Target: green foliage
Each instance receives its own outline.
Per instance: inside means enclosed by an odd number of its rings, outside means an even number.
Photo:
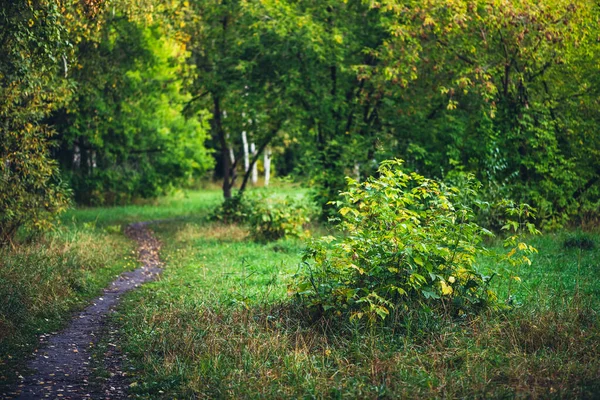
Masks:
[[[321,1],[267,2],[251,5],[251,16],[265,17],[254,25],[261,29],[257,36],[268,40],[273,53],[267,60],[276,65],[284,84],[280,90],[282,100],[291,100],[289,107],[295,117],[296,131],[304,156],[297,170],[309,177],[315,189],[315,199],[322,207],[324,218],[331,215],[330,203],[345,186],[344,176],[363,178],[374,175],[379,162],[402,154],[411,168],[427,176],[441,178],[454,169],[474,173],[488,191],[498,191],[498,200],[506,196],[536,207],[541,227],[555,228],[580,217],[592,218],[598,211],[600,172],[598,164],[600,145],[596,131],[600,120],[598,101],[599,7],[588,1],[553,0],[534,3],[511,0],[435,0],[360,2]],[[243,84],[256,81],[256,76],[248,73]],[[257,67],[250,62],[242,64],[244,68]],[[253,49],[263,55],[261,46]]]
[[[541,226],[555,228],[597,207],[599,173],[597,159],[599,148],[598,136],[589,129],[597,124],[600,116],[587,108],[593,104],[597,111],[598,87],[596,78],[598,70],[598,7],[592,3],[556,0],[533,3],[491,0],[469,1],[433,0],[402,3],[391,0],[380,5],[392,16],[385,22],[391,34],[378,51],[373,76],[391,108],[381,107],[381,118],[394,121],[394,128],[386,129],[391,146],[381,146],[379,158],[405,153],[408,165],[430,176],[443,176],[452,169],[460,168],[473,173],[492,191],[499,189],[510,197],[537,207]]]
[[[55,221],[56,215],[64,211],[69,204],[69,191],[65,184],[60,181],[58,176],[57,165],[49,156],[48,141],[49,134],[44,127],[37,126],[27,123],[20,130],[0,133],[0,247],[11,241],[22,227],[29,233],[35,233],[50,228]]]
[[[0,51],[3,55],[0,59],[0,246],[11,241],[21,226],[34,232],[52,225],[54,215],[64,210],[68,204],[68,192],[58,177],[57,165],[50,157],[50,141],[54,133],[43,119],[68,96],[68,91],[64,83],[56,74],[58,70],[58,60],[65,56],[68,46],[61,14],[55,2],[38,1],[34,2],[3,2],[0,8]]]
[[[221,204],[212,211],[210,217],[212,220],[219,221],[226,223],[242,223],[246,221],[250,212],[248,203],[243,195],[239,192],[231,198],[225,198]]]
[[[313,208],[308,205],[305,199],[298,199],[290,196],[282,197],[263,195],[258,196],[247,200],[247,209],[248,215],[247,220],[250,230],[250,234],[253,239],[260,242],[274,241],[286,237],[301,237],[304,233],[304,227],[309,223],[314,212]]]
[[[340,214],[339,225],[343,235],[339,238],[328,236],[314,242],[304,256],[305,270],[300,276],[295,290],[302,299],[326,312],[332,311],[349,313],[352,319],[368,316],[370,320],[383,319],[396,307],[406,308],[415,305],[424,308],[434,307],[459,315],[499,305],[496,295],[489,285],[491,278],[477,268],[477,258],[490,255],[483,242],[484,238],[494,235],[474,222],[475,216],[470,206],[477,202],[476,184],[459,190],[415,173],[402,172],[402,161],[395,160],[382,163],[378,178],[369,178],[364,184],[349,179],[349,189],[336,204]],[[498,260],[507,264],[506,272],[514,279],[519,279],[513,271],[524,262],[530,262],[521,252],[529,253],[536,250],[521,241],[521,223],[511,220],[505,225],[514,232],[505,242],[510,251]],[[519,217],[532,212],[528,206],[509,207],[510,213]],[[527,226],[535,233],[533,225]]]
[[[567,249],[571,248],[575,248],[583,250],[592,250],[596,248],[596,243],[593,235],[583,232],[579,231],[571,234],[563,240],[563,247]]]
[[[398,324],[394,324],[394,310],[384,325],[366,329],[342,316],[307,322],[309,316],[286,295],[286,289],[299,264],[303,243],[293,239],[263,245],[246,239],[244,227],[194,219],[194,223],[175,221],[152,225],[164,245],[162,254],[169,264],[161,279],[127,295],[112,320],[121,340],[105,339],[108,343],[121,345],[130,363],[131,395],[151,399],[240,397],[281,398],[521,398],[593,398],[600,388],[597,377],[600,370],[600,321],[598,317],[600,283],[597,278],[600,248],[588,251],[565,250],[561,244],[569,232],[559,232],[532,238],[532,242],[541,252],[532,256],[533,265],[523,265],[523,283],[514,286],[513,297],[522,305],[507,312],[491,312],[457,319],[417,310],[399,316]],[[88,209],[76,211],[87,216],[94,211],[118,219],[132,220],[140,211],[129,206],[103,210]],[[147,207],[147,217],[162,213],[162,207],[190,201],[186,198],[170,198],[158,207]],[[502,300],[506,297],[507,280],[493,279],[490,283]],[[497,269],[498,260],[487,257],[478,261],[483,268]],[[218,191],[192,193],[198,204],[208,192],[214,201],[220,200]],[[502,242],[489,245],[493,251],[504,252]],[[592,232],[591,237],[598,241],[599,235]]]
[[[111,204],[127,202],[137,197],[148,198],[162,194],[174,185],[183,183],[205,172],[213,163],[205,147],[208,113],[199,112],[184,118],[183,109],[191,96],[182,94],[187,52],[182,44],[166,35],[160,27],[144,25],[121,15],[108,16],[96,36],[82,40],[78,47],[79,63],[72,76],[78,88],[72,101],[53,117],[59,133],[60,148],[56,153],[64,174],[71,181],[77,202],[88,204]]]
[[[288,195],[284,196],[274,195],[270,192],[252,193],[245,194],[240,192],[225,201],[211,213],[211,218],[216,221],[230,223],[247,224],[250,230],[250,236],[257,242],[268,242],[287,237],[302,237],[305,233],[305,227],[316,213],[313,203],[302,197]]]

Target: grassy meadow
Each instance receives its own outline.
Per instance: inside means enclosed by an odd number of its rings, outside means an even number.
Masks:
[[[260,246],[247,240],[244,228],[202,222],[184,224],[166,223],[154,228],[165,244],[164,256],[168,266],[162,279],[128,296],[115,322],[121,327],[123,345],[136,371],[133,392],[143,398],[325,398],[540,397],[594,397],[600,393],[600,325],[598,321],[600,250],[563,249],[562,242],[571,234],[563,233],[544,236],[534,241],[540,252],[529,269],[522,272],[523,282],[518,288],[512,288],[517,307],[510,312],[488,313],[460,321],[422,314],[391,327],[365,328],[344,320],[311,322],[302,312],[288,302],[286,288],[298,266],[303,245],[300,241],[286,240]]]
[[[140,398],[481,398],[594,398],[600,396],[600,234],[567,231],[548,234],[532,239],[539,252],[520,273],[523,282],[511,288],[515,307],[508,311],[491,311],[459,320],[420,312],[408,317],[369,327],[341,318],[315,321],[288,297],[288,286],[298,269],[305,244],[299,239],[283,239],[265,244],[252,241],[245,226],[209,221],[208,214],[221,200],[219,190],[184,192],[143,205],[122,207],[76,209],[63,216],[62,226],[38,244],[4,251],[0,263],[0,297],[7,300],[0,307],[0,373],[7,381],[14,380],[10,373],[33,348],[37,334],[57,331],[67,320],[71,312],[99,293],[119,272],[135,267],[132,243],[122,235],[122,226],[133,221],[164,220],[150,226],[163,243],[162,256],[166,266],[162,278],[126,295],[117,312],[111,318],[111,323],[119,332],[121,350],[127,355],[131,395]],[[496,290],[505,298],[508,288],[498,280]],[[578,245],[583,238],[592,245],[585,249]]]

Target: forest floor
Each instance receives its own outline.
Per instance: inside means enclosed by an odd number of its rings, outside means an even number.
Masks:
[[[43,245],[62,256],[54,262],[50,254],[39,258],[40,247],[32,254],[11,254],[0,270],[0,296],[9,293],[13,302],[0,308],[0,377],[13,382],[19,378],[13,375],[37,346],[38,339],[67,325],[72,309],[81,309],[118,275],[139,265],[130,256],[134,243],[124,236],[121,229],[135,221],[169,219],[151,227],[161,245],[160,255],[165,267],[159,278],[123,295],[120,304],[108,315],[91,352],[90,398],[125,396],[146,399],[199,398],[534,398],[599,398],[600,392],[600,233],[557,231],[532,239],[539,252],[520,273],[523,282],[508,289],[499,279],[494,288],[503,299],[510,289],[514,307],[508,311],[490,311],[458,320],[424,313],[369,329],[342,319],[311,321],[287,294],[301,263],[305,243],[298,239],[285,239],[265,244],[251,241],[246,227],[209,221],[209,211],[221,201],[219,191],[197,191],[141,206],[79,209],[64,217],[65,231]],[[587,238],[593,245],[588,248],[565,245],[573,238]],[[3,325],[20,334],[14,338],[2,336]],[[112,386],[125,388],[115,396],[104,391]],[[489,261],[480,260],[482,266],[493,268]]]

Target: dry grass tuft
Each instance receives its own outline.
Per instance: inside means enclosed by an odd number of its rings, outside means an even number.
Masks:
[[[203,225],[199,225],[190,223],[186,224],[176,231],[175,239],[179,242],[186,242],[198,240],[211,240],[223,242],[240,242],[247,239],[249,232],[245,227],[235,224],[225,224],[217,222],[214,222]]]

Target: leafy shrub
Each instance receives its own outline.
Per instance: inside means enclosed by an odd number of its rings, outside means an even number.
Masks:
[[[250,211],[248,201],[239,193],[230,198],[226,198],[211,214],[210,219],[216,221],[227,223],[242,223],[247,221]]]
[[[495,294],[488,285],[492,277],[477,270],[476,259],[483,255],[490,255],[483,242],[485,237],[492,237],[492,233],[474,222],[474,212],[468,205],[477,201],[477,185],[465,187],[462,191],[414,173],[403,173],[401,160],[384,161],[379,170],[379,178],[371,178],[361,184],[349,178],[349,188],[336,203],[339,211],[339,225],[343,234],[338,238],[330,236],[314,241],[307,251],[304,259],[306,267],[294,289],[301,299],[324,312],[349,312],[352,319],[368,316],[371,321],[385,318],[393,307],[414,302],[425,308],[438,307],[448,312],[462,314],[486,307],[500,305]],[[514,272],[521,264],[530,262],[526,256],[536,250],[520,240],[524,226],[532,233],[538,232],[529,221],[533,211],[527,205],[516,206],[506,201],[504,207],[513,218],[502,227],[510,233],[504,242],[509,252],[498,256],[498,262],[506,266],[495,273],[520,281]]]
[[[212,219],[228,223],[245,223],[249,225],[250,235],[254,240],[262,242],[274,241],[286,237],[300,237],[304,231],[304,226],[310,222],[312,216],[315,212],[314,207],[303,199],[296,199],[290,196],[282,197],[274,196],[262,193],[257,195],[248,194],[244,195],[238,193],[233,197],[224,201],[212,214]]]
[[[486,229],[493,231],[499,230],[503,226],[506,215],[506,211],[504,199],[509,197],[509,192],[508,187],[492,181],[488,182],[484,185],[479,180],[475,180],[474,175],[463,171],[462,169],[455,169],[448,173],[444,178],[444,182],[458,189],[460,200],[469,206],[473,211],[475,215],[475,222]],[[468,189],[477,186],[477,195],[473,196]]]
[[[273,196],[269,197],[263,195],[248,200],[248,217],[247,221],[249,225],[251,237],[255,240],[264,242],[277,240],[284,237],[300,237],[304,231],[304,225],[310,222],[313,209],[305,202],[289,197],[277,197]]]
[[[50,157],[53,130],[44,123],[50,112],[69,97],[69,90],[64,80],[58,77],[56,59],[66,52],[65,32],[58,4],[50,1],[30,2],[0,2],[0,53],[4,55],[0,59],[0,246],[13,241],[18,231],[24,228],[29,232],[38,231],[52,226],[56,215],[68,206],[70,193],[59,180],[57,164]]]

